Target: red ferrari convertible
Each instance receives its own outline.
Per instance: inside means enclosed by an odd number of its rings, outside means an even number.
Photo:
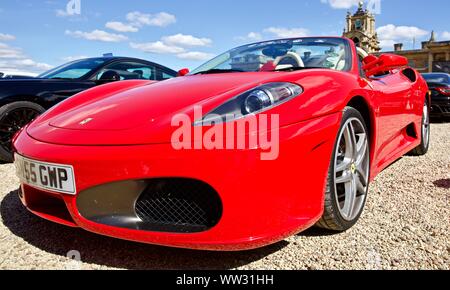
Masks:
[[[430,136],[428,87],[423,78],[408,66],[407,59],[394,55],[367,55],[346,38],[317,37],[266,41],[235,48],[213,59],[190,73],[180,70],[181,77],[157,83],[146,81],[127,81],[100,86],[81,93],[63,102],[38,118],[16,135],[13,141],[17,173],[21,180],[20,199],[29,210],[40,217],[62,224],[117,238],[159,245],[196,249],[233,251],[257,248],[282,240],[314,225],[337,232],[351,228],[361,216],[368,194],[369,183],[385,168],[405,154],[423,155],[428,151]]]

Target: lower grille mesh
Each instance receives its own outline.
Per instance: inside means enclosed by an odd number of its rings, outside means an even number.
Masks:
[[[144,223],[156,225],[163,230],[178,232],[201,232],[213,227],[218,223],[222,213],[222,205],[219,197],[215,190],[208,185],[199,181],[184,179],[160,179],[156,180],[152,180],[147,188],[137,201],[135,206],[136,214]]]

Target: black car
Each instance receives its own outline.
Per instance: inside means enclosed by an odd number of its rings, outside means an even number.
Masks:
[[[9,75],[3,76],[3,74],[4,73],[0,73],[1,74],[0,78],[2,77],[5,79],[32,79],[35,78],[30,76],[16,75]]]
[[[426,80],[430,90],[431,94],[432,101],[431,108],[431,117],[450,117],[450,74],[442,73],[425,73],[423,75]]]
[[[0,161],[12,162],[13,157],[11,151],[11,140],[16,132],[46,110],[69,97],[92,87],[110,82],[122,80],[139,79],[159,81],[175,77],[178,73],[173,70],[155,63],[139,59],[123,57],[99,57],[79,60],[68,63],[44,73],[36,78],[19,79],[15,78],[10,79],[0,78]]]

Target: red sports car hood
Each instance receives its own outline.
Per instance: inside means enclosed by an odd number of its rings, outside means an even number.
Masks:
[[[171,121],[174,114],[185,113],[193,118],[193,105],[201,105],[205,113],[232,97],[261,83],[275,81],[280,77],[281,73],[229,73],[231,74],[203,75],[182,77],[148,85],[134,87],[111,94],[104,90],[90,100],[77,103],[75,99],[87,99],[87,94],[94,95],[95,91],[87,91],[72,98],[73,106],[69,106],[62,111],[54,114],[50,111],[41,118],[37,119],[27,130],[29,135],[40,141],[58,144],[73,145],[132,145],[170,142],[172,130]]]
[[[53,118],[49,122],[51,126],[64,129],[79,130],[128,130],[158,120],[167,115],[171,115],[187,107],[197,103],[207,98],[219,95],[224,92],[242,84],[243,83],[236,78],[225,81],[222,79],[210,77],[206,86],[202,77],[185,77],[127,90],[98,100],[94,102],[70,110]]]

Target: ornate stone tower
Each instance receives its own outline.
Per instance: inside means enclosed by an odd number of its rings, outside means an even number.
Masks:
[[[358,9],[355,14],[351,15],[349,11],[346,18],[347,22],[346,27],[344,30],[343,36],[351,39],[360,47],[369,53],[375,53],[381,51],[375,26],[375,19],[374,15],[364,8],[364,3],[360,1]]]

